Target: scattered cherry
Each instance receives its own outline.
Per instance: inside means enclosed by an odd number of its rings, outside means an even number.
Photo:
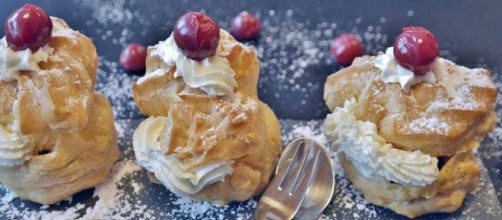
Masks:
[[[405,27],[400,35],[395,39],[393,50],[394,55],[400,65],[413,71],[418,75],[424,75],[429,69],[435,58],[439,56],[439,48],[438,43],[434,35],[428,30],[422,27]]]
[[[208,16],[200,12],[189,12],[178,19],[174,28],[174,38],[177,45],[181,50],[184,55],[192,59],[201,60],[207,57],[214,55],[219,42],[220,32],[219,26]]]
[[[25,4],[23,7],[13,12],[8,18],[5,24],[6,39],[8,46],[14,50],[19,51],[24,50],[28,48],[34,51],[47,44],[51,37],[53,25],[51,20],[44,10],[37,6],[30,4]]]
[[[250,40],[257,37],[259,34],[261,25],[259,19],[255,16],[247,11],[243,11],[233,18],[231,22],[231,27],[232,31],[237,38],[243,40]]]
[[[147,52],[146,48],[136,43],[132,43],[128,45],[122,50],[120,57],[120,63],[126,70],[133,71],[137,71],[144,70],[146,61]]]
[[[331,51],[336,60],[341,64],[346,65],[351,64],[356,57],[361,56],[364,52],[363,45],[354,35],[350,34],[342,34],[333,41],[331,45]]]

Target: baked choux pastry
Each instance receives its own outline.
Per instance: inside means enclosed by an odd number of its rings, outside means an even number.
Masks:
[[[390,48],[376,56],[365,56],[354,59],[352,65],[329,76],[325,85],[324,98],[329,109],[333,111],[325,120],[325,133],[333,142],[332,146],[339,154],[339,158],[347,176],[370,203],[389,208],[398,213],[412,218],[429,213],[444,212],[453,212],[460,207],[466,194],[474,190],[479,180],[480,169],[473,152],[482,140],[485,134],[493,130],[497,121],[494,109],[497,92],[491,78],[490,72],[484,69],[469,69],[439,57],[433,57],[425,72],[419,73],[419,68],[409,69],[404,61],[395,56],[396,48]],[[406,45],[410,53],[415,52],[411,45]],[[412,31],[422,31],[426,29],[420,28]],[[409,34],[409,29],[405,28],[405,34]],[[402,40],[397,46],[403,46]]]
[[[279,122],[271,109],[257,98],[257,85],[259,74],[259,62],[253,50],[238,42],[227,32],[221,29],[205,14],[190,12],[179,19],[173,33],[168,39],[148,48],[146,75],[137,80],[133,87],[133,97],[142,113],[149,116],[134,133],[133,142],[134,149],[138,162],[150,172],[149,176],[154,182],[161,183],[178,195],[198,200],[210,200],[224,204],[234,200],[241,201],[262,193],[268,183],[281,151]],[[189,37],[197,32],[189,28],[186,24],[198,26],[200,39],[194,40]],[[197,44],[197,49],[190,48],[190,43]]]
[[[62,19],[47,16],[40,18],[50,26],[43,30],[37,40],[47,36],[47,41],[35,48],[19,48],[19,44],[11,32],[0,40],[0,92],[4,95],[0,96],[0,182],[13,191],[21,198],[44,204],[52,204],[62,200],[84,189],[96,186],[106,179],[111,168],[119,155],[112,111],[109,102],[100,94],[94,91],[98,61],[96,50],[91,40],[68,26]],[[46,16],[42,9],[28,4],[14,13],[24,13],[28,9],[41,11],[40,14]],[[22,26],[18,26],[19,31],[23,31]],[[32,25],[30,29],[37,29]],[[9,18],[8,24],[13,21]]]

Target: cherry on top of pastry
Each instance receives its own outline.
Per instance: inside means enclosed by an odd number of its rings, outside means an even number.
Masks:
[[[413,70],[416,75],[424,75],[429,70],[430,66],[439,54],[439,45],[434,35],[428,30],[422,27],[405,27],[400,35],[396,39],[394,43],[393,52],[395,57],[401,66]]]
[[[233,18],[231,22],[231,27],[232,31],[237,38],[243,40],[250,40],[257,37],[259,35],[261,24],[258,18],[254,15],[246,11],[243,11]]]
[[[34,51],[47,44],[51,37],[53,25],[50,18],[42,8],[31,4],[25,4],[23,7],[13,12],[8,18],[5,24],[5,30],[7,45],[14,50],[19,51],[24,50],[28,48]]]
[[[359,56],[363,55],[364,51],[362,43],[355,36],[351,34],[342,34],[333,41],[331,45],[331,51],[336,60],[341,64],[346,65],[350,65],[355,58]]]
[[[132,43],[128,45],[122,50],[120,57],[120,63],[124,69],[131,71],[138,71],[143,70],[145,69],[146,63],[147,52],[146,48],[139,44],[135,43]]]
[[[189,58],[196,60],[201,60],[206,58],[215,54],[219,42],[220,34],[220,28],[210,17],[200,12],[189,12],[179,18],[176,23],[174,29],[174,39],[177,45],[181,50],[183,54]]]

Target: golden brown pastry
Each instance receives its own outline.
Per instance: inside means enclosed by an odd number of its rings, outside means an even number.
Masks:
[[[256,88],[259,74],[259,62],[254,51],[238,42],[226,31],[221,30],[219,42],[215,56],[199,61],[190,60],[182,54],[174,41],[173,36],[148,49],[146,74],[133,85],[133,96],[141,112],[149,116],[135,132],[133,143],[136,156],[140,164],[150,171],[149,177],[155,182],[163,184],[176,194],[199,200],[212,200],[223,204],[236,200],[242,201],[261,193],[268,184],[281,150],[279,124],[275,115],[267,105],[258,100]],[[219,95],[215,95],[218,91],[222,91]]]
[[[329,109],[333,111],[335,107],[343,106],[345,101],[355,97],[358,105],[355,115],[358,120],[371,121],[379,127],[379,134],[389,142],[393,143],[395,147],[411,151],[416,150],[435,156],[451,156],[459,151],[466,151],[475,148],[486,133],[494,128],[496,121],[494,106],[497,91],[490,78],[490,72],[484,69],[469,69],[455,64],[449,60],[439,59],[432,68],[438,83],[433,84],[421,83],[415,86],[408,92],[403,92],[399,84],[387,84],[379,80],[381,71],[373,63],[375,57],[364,56],[356,59],[351,66],[329,76],[325,85],[324,98]]]
[[[338,151],[340,160],[348,178],[370,203],[389,208],[398,213],[412,218],[429,213],[444,212],[453,212],[460,207],[466,194],[474,190],[478,182],[480,169],[472,150],[476,148],[486,133],[494,129],[497,120],[494,110],[495,99],[497,93],[489,71],[482,69],[471,69],[457,65],[448,60],[440,58],[436,59],[427,75],[416,78],[407,92],[403,83],[388,83],[383,72],[390,70],[380,68],[381,56],[389,56],[388,52],[375,57],[365,56],[355,59],[352,65],[329,76],[325,85],[324,98],[329,109],[333,111],[325,120],[325,132],[333,142],[334,149]]]
[[[1,41],[0,49],[2,53],[7,54],[7,59],[16,60],[16,56],[27,58],[32,66],[27,69],[22,61],[10,63],[10,72],[16,76],[10,80],[0,80],[0,93],[7,94],[0,97],[1,108],[0,113],[0,181],[22,198],[44,204],[52,204],[62,200],[84,189],[93,187],[105,180],[111,167],[119,155],[112,111],[109,103],[102,95],[94,91],[98,61],[95,47],[90,39],[68,27],[64,21],[58,18],[51,18],[53,25],[52,36],[47,45],[28,55],[13,51],[6,46],[5,38]]]
[[[138,82],[133,85],[133,96],[140,110],[144,114],[154,116],[159,116],[166,115],[171,105],[179,100],[179,95],[200,94],[205,94],[204,91],[186,85],[182,78],[173,76],[177,70],[174,62],[166,59],[171,56],[168,48],[172,48],[175,42],[172,37],[167,40],[148,48],[148,53],[146,63],[146,74],[150,77],[143,77]],[[242,44],[236,41],[228,32],[221,30],[220,35],[220,42],[217,49],[218,56],[226,59],[235,73],[236,86],[232,93],[240,93],[245,96],[250,96],[257,99],[257,89],[260,67],[259,61],[254,51]]]
[[[444,212],[453,212],[460,208],[466,194],[474,190],[478,184],[479,180],[480,169],[474,154],[470,151],[462,153],[458,153],[450,158],[445,158],[446,162],[440,170],[436,180],[431,184],[423,187],[411,186],[405,186],[378,179],[364,177],[343,155],[339,159],[344,170],[347,176],[358,190],[362,192],[364,196],[369,202],[379,206],[387,207],[402,215],[412,218],[429,213]]]

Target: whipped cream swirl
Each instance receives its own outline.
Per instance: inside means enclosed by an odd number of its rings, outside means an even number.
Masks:
[[[134,132],[133,139],[133,145],[136,157],[140,165],[144,167],[149,171],[154,173],[157,178],[167,187],[175,193],[181,196],[188,196],[193,195],[199,192],[209,185],[219,181],[224,181],[225,176],[232,174],[233,170],[232,165],[235,161],[231,160],[227,160],[217,161],[200,166],[191,168],[190,164],[185,164],[181,162],[173,155],[166,155],[166,154],[159,139],[165,126],[169,126],[169,122],[166,117],[150,117],[139,125],[138,129]]]
[[[416,76],[411,70],[407,69],[399,64],[395,58],[393,52],[393,46],[386,49],[385,54],[378,55],[373,61],[375,66],[381,70],[381,80],[386,83],[399,83],[404,91],[408,92],[411,87],[421,82],[426,82],[431,84],[435,84],[436,80],[435,75],[431,71],[427,72],[424,76]]]
[[[439,159],[418,151],[409,152],[394,148],[391,144],[386,143],[385,139],[378,134],[376,125],[371,122],[365,122],[357,120],[354,115],[354,111],[356,106],[356,102],[353,98],[352,100],[346,100],[343,108],[337,107],[334,112],[328,115],[324,124],[326,134],[330,139],[334,141],[333,146],[339,153],[344,153],[346,157],[362,175],[368,178],[376,178],[388,181],[392,181],[402,185],[424,186],[430,184],[437,178],[439,171],[437,164]]]
[[[8,47],[5,37],[0,40],[0,81],[11,81],[19,79],[20,75],[20,71],[40,71],[39,62],[47,62],[49,55],[53,54],[53,48],[51,48],[47,45],[38,49],[36,52],[32,52],[29,48],[21,51],[15,51]],[[23,162],[30,159],[35,144],[26,136],[19,133],[18,110],[17,100],[13,107],[13,122],[10,124],[0,124],[0,166],[15,166],[23,164]]]
[[[5,37],[0,40],[0,80],[5,81],[9,81],[16,80],[20,77],[19,72],[22,71],[40,71],[39,62],[47,62],[49,55],[53,54],[53,49],[47,45],[38,49],[35,53],[29,49],[27,49],[20,51],[15,51],[8,47]]]
[[[176,44],[172,34],[166,41],[161,41],[158,45],[154,46],[150,56],[159,56],[163,61],[169,65],[176,65],[176,72],[174,73],[174,77],[182,77],[185,83],[192,88],[199,88],[211,96],[221,96],[230,94],[237,85],[235,78],[235,73],[227,59],[221,56],[218,49],[214,55],[203,60],[199,61],[191,59],[183,55],[181,51]]]
[[[25,160],[29,160],[34,147],[33,143],[25,136],[21,135],[17,132],[3,125],[0,125],[0,166],[12,166],[21,165]]]

